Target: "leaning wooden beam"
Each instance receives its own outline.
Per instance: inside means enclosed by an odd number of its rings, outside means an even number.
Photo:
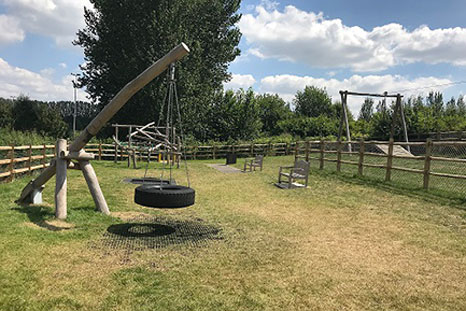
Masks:
[[[71,145],[69,150],[77,152],[83,148],[119,110],[125,105],[132,96],[168,68],[170,64],[179,60],[189,53],[189,49],[183,42],[162,58],[153,64],[137,77],[126,85],[112,100],[91,122],[81,134]],[[31,182],[24,188],[20,197],[17,202],[20,203],[25,203],[30,194],[36,189],[38,189],[52,178],[55,174],[55,166],[51,166],[41,173],[35,180]]]
[[[84,176],[90,192],[93,198],[97,210],[107,215],[111,214],[110,213],[109,209],[101,189],[95,172],[89,161],[82,160],[84,161],[79,161],[79,165]]]

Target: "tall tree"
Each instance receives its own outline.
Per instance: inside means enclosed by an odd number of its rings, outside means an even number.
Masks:
[[[263,127],[262,128],[262,132],[267,135],[272,136],[281,134],[282,131],[278,124],[279,121],[288,119],[292,114],[289,106],[280,96],[276,95],[266,94],[256,96],[256,100],[259,106],[260,112],[260,116]]]
[[[373,99],[367,97],[361,107],[359,115],[359,119],[364,120],[368,122],[370,121],[373,115],[374,102]]]
[[[78,38],[74,43],[84,48],[86,64],[81,67],[83,74],[80,80],[81,86],[86,87],[92,100],[103,106],[125,85],[156,60],[160,58],[183,40],[191,49],[190,56],[177,63],[177,78],[180,103],[187,130],[199,138],[206,135],[204,124],[206,120],[209,102],[216,91],[222,88],[222,83],[230,78],[227,67],[240,53],[238,46],[241,34],[236,24],[241,17],[237,12],[240,6],[240,0],[142,0],[138,1],[128,0],[90,0],[95,9],[85,9],[86,27],[78,32]],[[141,124],[158,119],[160,108],[167,88],[162,76],[136,94],[126,106],[115,116],[114,121]]]
[[[333,115],[335,111],[332,107],[332,101],[330,97],[325,89],[312,86],[306,86],[303,91],[298,91],[293,101],[295,106],[295,112],[300,115],[308,117],[317,117],[321,115],[329,116],[329,117]]]

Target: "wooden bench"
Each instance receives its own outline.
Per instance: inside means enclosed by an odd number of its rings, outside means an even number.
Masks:
[[[308,180],[310,168],[309,162],[302,160],[296,160],[294,166],[290,166],[280,167],[279,172],[278,182],[277,186],[284,188],[288,188],[288,189],[300,187],[306,188],[308,185]],[[297,183],[298,180],[304,180],[304,184]],[[282,182],[282,177],[288,180],[286,182]]]
[[[263,160],[264,156],[262,155],[258,155],[253,159],[246,159],[244,165],[243,172],[246,172],[249,168],[249,172],[255,171],[257,169],[255,168],[260,168],[260,171],[262,171],[263,167]]]

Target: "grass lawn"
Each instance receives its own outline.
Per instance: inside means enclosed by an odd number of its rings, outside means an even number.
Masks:
[[[189,162],[192,187],[196,189],[196,205],[186,209],[169,211],[142,208],[133,203],[134,185],[122,183],[125,177],[141,177],[145,170],[127,169],[124,163],[93,162],[113,216],[105,216],[94,212],[94,205],[80,172],[70,170],[68,184],[68,221],[75,227],[55,232],[53,218],[53,180],[44,190],[44,206],[19,207],[14,202],[28,179],[20,179],[0,187],[0,310],[318,310],[466,310],[466,206],[460,202],[426,194],[420,190],[405,191],[388,184],[378,185],[369,181],[339,177],[331,173],[315,171],[311,173],[309,188],[284,191],[273,186],[280,165],[292,165],[292,157],[269,157],[264,160],[265,171],[248,174],[222,174],[205,164],[224,161],[193,161]],[[145,215],[178,221],[193,221],[222,229],[218,239],[191,244],[177,244],[155,249],[131,249],[111,247],[103,241],[109,227],[126,223],[130,217]],[[184,181],[182,169],[175,172],[177,181]]]

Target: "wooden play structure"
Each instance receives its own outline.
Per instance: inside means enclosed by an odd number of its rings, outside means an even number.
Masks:
[[[403,96],[401,94],[397,94],[391,95],[386,92],[383,94],[379,94],[365,93],[345,91],[340,91],[341,100],[342,108],[342,112],[341,116],[338,137],[338,141],[341,142],[341,138],[343,129],[343,126],[345,126],[348,149],[349,152],[352,152],[351,134],[350,133],[347,108],[347,103],[348,95],[355,96],[374,97],[383,98],[385,102],[387,98],[396,98],[393,120],[390,133],[390,138],[393,139],[394,137],[394,129],[396,122],[397,116],[399,115],[401,120],[403,131],[403,135],[406,143],[409,143],[407,128],[403,105],[402,100]],[[412,156],[409,144],[408,144],[406,150],[400,146],[397,147],[397,153],[404,155],[408,155]],[[381,145],[376,147],[378,147],[379,151],[388,154],[388,148],[384,148],[386,147]]]
[[[189,48],[183,43],[181,43],[164,56],[149,67],[137,77],[126,85],[94,119],[89,124],[79,137],[74,140],[68,147],[66,140],[61,139],[57,141],[55,159],[51,162],[49,167],[42,172],[37,178],[29,183],[22,191],[17,203],[24,204],[36,204],[41,203],[41,193],[45,184],[56,174],[55,197],[55,214],[58,219],[66,219],[67,215],[67,169],[78,169],[82,171],[93,199],[96,206],[97,210],[105,214],[109,214],[110,212],[93,167],[90,163],[94,156],[83,151],[85,146],[128,101],[131,97],[146,85],[166,70],[170,65],[186,56],[189,52]]]
[[[119,158],[122,159],[124,154],[126,154],[129,168],[133,163],[133,168],[137,169],[137,163],[138,155],[147,162],[153,160],[148,157],[154,157],[159,162],[165,162],[171,165],[175,164],[179,169],[181,157],[181,137],[177,135],[176,128],[169,128],[156,125],[154,121],[144,126],[138,125],[131,125],[113,124],[112,126],[115,130],[113,137],[115,149],[114,158],[114,162],[117,163]],[[127,129],[128,133],[125,137],[126,142],[122,142],[119,138],[121,133]],[[171,131],[176,139],[176,145],[172,145],[169,139]]]

